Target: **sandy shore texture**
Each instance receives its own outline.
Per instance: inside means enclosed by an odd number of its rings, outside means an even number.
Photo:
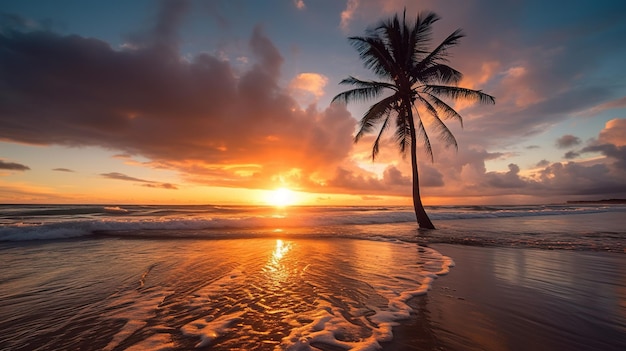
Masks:
[[[315,350],[467,350],[626,350],[626,255],[619,253],[484,247],[438,244],[425,248],[414,244],[343,239],[329,240],[286,240],[264,238],[232,240],[135,240],[113,239],[59,241],[47,243],[5,244],[1,254],[6,264],[0,268],[0,350]],[[456,262],[449,272],[449,256]]]
[[[626,350],[626,258],[623,254],[510,248],[490,248],[440,244],[431,246],[443,254],[452,257],[456,264],[449,274],[438,279],[429,293],[413,300],[412,305],[416,312],[415,319],[394,328],[394,341],[383,346],[385,350],[611,350]]]

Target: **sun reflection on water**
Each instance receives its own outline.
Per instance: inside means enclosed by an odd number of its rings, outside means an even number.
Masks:
[[[272,263],[277,264],[280,262],[280,261],[290,249],[291,247],[291,243],[286,243],[282,241],[284,240],[278,239],[277,238],[276,243],[275,250],[273,251],[272,258]]]
[[[285,267],[283,260],[284,258],[290,250],[293,245],[289,242],[285,242],[281,239],[277,239],[276,242],[275,247],[269,259],[264,268],[264,270],[270,277],[274,284],[279,284],[287,279],[289,275],[288,267]]]

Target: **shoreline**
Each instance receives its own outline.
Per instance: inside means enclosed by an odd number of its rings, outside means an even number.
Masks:
[[[110,349],[169,347],[174,350],[191,349],[218,334],[210,349],[223,350],[234,348],[271,350],[282,342],[292,346],[302,337],[323,350],[381,346],[383,350],[626,350],[626,255],[621,253],[435,244],[421,245],[341,238],[329,240],[294,237],[217,240],[131,240],[120,238],[62,241],[13,246],[4,253],[12,273],[2,287],[17,299],[0,304],[0,314],[11,318],[0,323],[7,332],[7,339],[0,338],[0,349],[5,342],[14,349]],[[431,280],[445,265],[448,257],[455,265],[445,274]],[[34,316],[33,311],[49,311],[44,320]],[[19,339],[25,329],[33,332],[28,339]],[[394,336],[390,339],[383,335],[389,328]]]
[[[626,258],[623,254],[603,252],[587,252],[520,248],[480,247],[449,244],[433,244],[428,246],[455,260],[455,265],[448,274],[437,279],[428,293],[411,301],[415,314],[412,319],[394,328],[394,340],[383,346],[384,350],[602,350],[626,350],[626,273],[620,268],[626,266]]]

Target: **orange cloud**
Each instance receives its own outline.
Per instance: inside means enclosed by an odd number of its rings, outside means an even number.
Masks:
[[[355,121],[343,105],[334,105],[321,110],[314,106],[302,110],[294,95],[279,85],[283,56],[258,26],[252,33],[249,44],[253,64],[246,71],[237,71],[229,61],[208,54],[182,59],[178,52],[175,30],[178,17],[164,10],[160,20],[168,24],[156,24],[155,36],[129,49],[114,50],[107,44],[96,39],[61,35],[51,32],[27,32],[7,36],[5,44],[19,49],[4,51],[3,64],[13,69],[4,78],[0,93],[10,91],[13,98],[0,108],[0,138],[10,141],[44,145],[96,146],[119,151],[122,155],[140,156],[149,160],[147,165],[179,171],[185,179],[217,186],[257,188],[270,188],[281,175],[300,185],[333,174],[335,166],[344,160],[353,148],[351,139]],[[302,91],[320,97],[328,78],[316,73],[303,73],[294,79],[291,90]],[[176,186],[138,180],[140,184],[172,189]],[[235,165],[249,165],[243,168]]]
[[[349,24],[353,17],[356,10],[359,6],[359,0],[348,0],[347,3],[346,8],[345,10],[341,12],[341,17],[340,28],[344,31],[348,29]]]
[[[600,132],[599,137],[599,142],[604,143],[613,144],[617,146],[626,146],[626,119],[612,119],[605,124],[605,128]]]
[[[328,82],[328,78],[322,74],[314,73],[300,73],[292,80],[290,84],[290,88],[297,91],[303,91],[312,94],[317,98],[318,98],[324,95],[324,88]]]
[[[306,5],[303,0],[294,0],[294,4],[298,10],[304,10],[306,7]]]

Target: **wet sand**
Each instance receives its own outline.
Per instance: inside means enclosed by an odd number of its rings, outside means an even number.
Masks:
[[[431,291],[427,295],[412,299],[411,304],[415,311],[414,318],[394,328],[394,341],[383,345],[385,350],[626,350],[626,258],[624,254],[509,248],[489,248],[442,244],[430,245],[442,254],[452,257],[457,265],[448,274],[436,280]]]
[[[6,244],[2,251],[6,264],[0,275],[0,349],[14,350],[236,350],[374,350],[381,346],[386,350],[626,350],[626,254],[511,248],[491,248],[442,244],[429,246],[456,262],[447,275],[436,277],[428,294],[421,294],[427,289],[433,272],[437,272],[443,267],[438,255],[409,243],[389,243],[364,240],[280,240],[267,238],[234,240],[133,240],[111,239],[20,244]],[[386,333],[392,324],[393,339]]]

